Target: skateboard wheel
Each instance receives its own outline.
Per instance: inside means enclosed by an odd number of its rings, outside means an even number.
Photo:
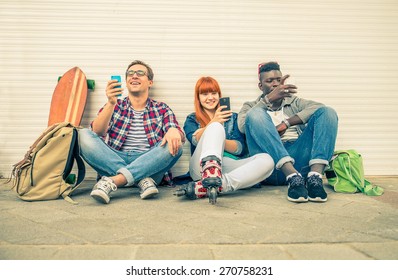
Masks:
[[[76,175],[74,174],[69,174],[66,179],[65,182],[69,184],[73,184],[72,185],[76,183]]]
[[[88,79],[87,81],[87,85],[88,89],[93,90],[95,89],[95,80]]]

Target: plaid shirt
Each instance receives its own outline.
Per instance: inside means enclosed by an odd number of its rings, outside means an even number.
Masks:
[[[144,128],[150,147],[154,146],[161,141],[168,130],[172,127],[177,128],[183,136],[182,142],[185,141],[184,133],[180,127],[172,110],[165,103],[156,101],[148,97],[147,103],[144,110],[144,114],[143,118]],[[126,139],[134,115],[129,98],[127,97],[122,100],[118,99],[117,103],[114,108],[114,111],[109,124],[108,131],[108,145],[116,150],[120,150]],[[172,182],[171,172],[167,172],[165,175],[164,179],[170,186]],[[99,112],[103,111],[102,107]]]

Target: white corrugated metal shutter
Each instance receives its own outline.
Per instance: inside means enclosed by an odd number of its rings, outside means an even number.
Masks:
[[[364,157],[366,175],[398,175],[398,129],[396,125],[398,101],[396,93],[398,86],[398,2],[394,0],[347,0],[325,1],[308,0],[272,1],[259,0],[235,1],[204,0],[200,1],[105,1],[72,0],[68,1],[44,0],[1,0],[0,5],[0,94],[0,176],[8,177],[12,164],[20,160],[30,145],[46,127],[51,97],[58,77],[71,67],[78,66],[85,72],[88,78],[96,81],[96,90],[90,93],[82,126],[87,126],[105,100],[105,84],[111,74],[122,74],[131,60],[140,59],[150,64],[155,70],[155,85],[151,93],[154,98],[165,101],[172,107],[182,126],[187,114],[193,111],[193,90],[196,80],[203,75],[213,76],[219,81],[224,95],[231,97],[233,110],[238,111],[244,101],[255,99],[260,93],[257,87],[257,63],[274,59],[280,63],[284,74],[290,74],[298,84],[300,96],[324,102],[337,110],[340,120],[337,149],[356,148]],[[186,172],[189,152],[186,144],[184,155],[173,170],[176,175]],[[89,177],[95,176],[91,169]]]

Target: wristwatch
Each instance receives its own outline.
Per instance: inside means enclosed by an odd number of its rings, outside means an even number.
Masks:
[[[291,126],[287,119],[283,119],[282,122],[283,123],[287,126],[288,129],[290,126]]]

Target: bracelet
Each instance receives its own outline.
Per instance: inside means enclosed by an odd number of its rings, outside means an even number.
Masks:
[[[282,124],[283,122],[287,127],[288,129],[291,125],[287,119],[283,119],[285,120],[282,120]]]

